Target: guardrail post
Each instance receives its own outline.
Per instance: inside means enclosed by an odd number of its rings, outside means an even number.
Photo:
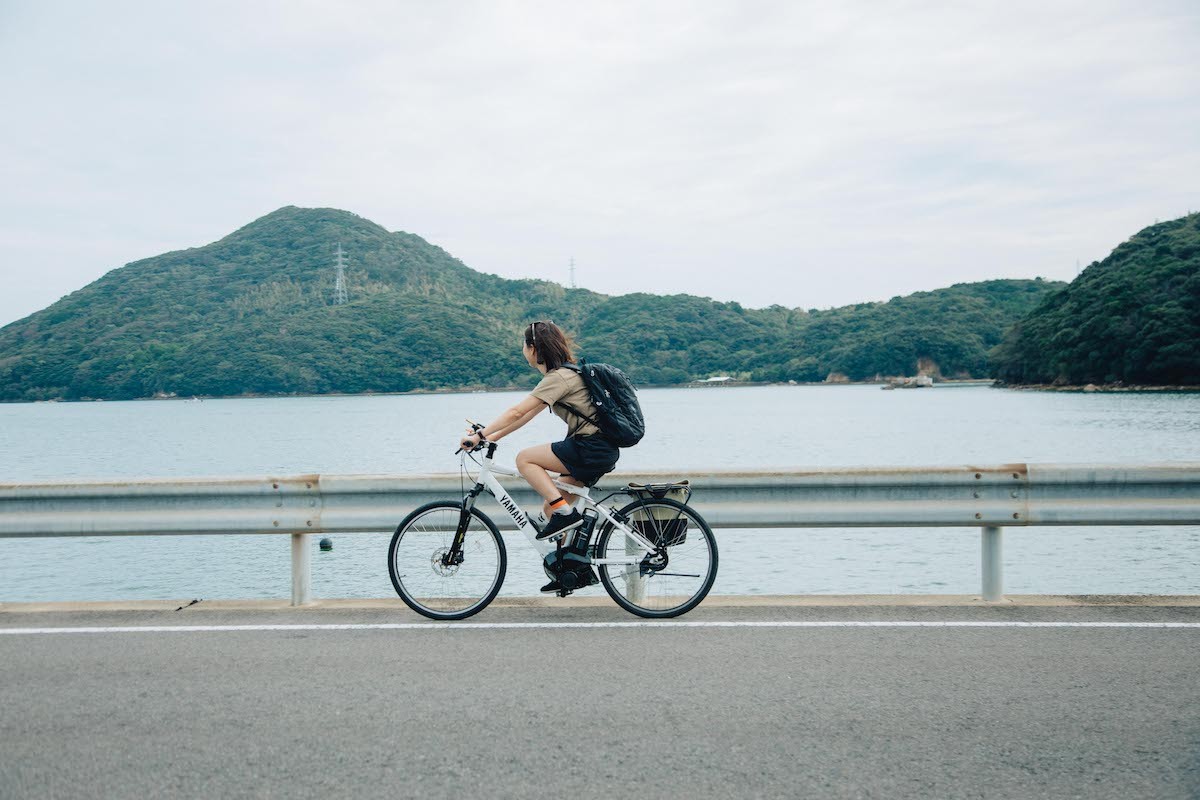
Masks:
[[[640,574],[640,566],[634,565],[632,575],[630,572],[631,566],[625,565],[626,581],[626,596],[632,603],[642,603],[645,599],[646,577]],[[637,555],[643,552],[630,537],[624,535],[626,555]]]
[[[981,561],[982,583],[981,596],[984,601],[993,602],[1003,601],[1002,527],[997,526],[984,526],[982,530],[981,547]]]
[[[307,543],[308,534],[291,534],[292,587],[291,606],[298,606],[305,605],[311,602],[311,550]]]

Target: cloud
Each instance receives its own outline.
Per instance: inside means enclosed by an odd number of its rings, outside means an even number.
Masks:
[[[1200,176],[1197,12],[1191,3],[963,4],[610,3],[308,4],[107,4],[101,9],[10,3],[0,16],[0,91],[19,123],[0,132],[0,169],[10,190],[0,201],[0,240],[11,290],[0,301],[0,323],[30,312],[125,261],[205,243],[282,204],[337,206],[422,235],[485,272],[565,280],[567,259],[576,257],[580,283],[603,292],[686,291],[755,305],[828,306],[999,276],[1073,277],[1076,260],[1096,260],[1143,225],[1189,211]]]

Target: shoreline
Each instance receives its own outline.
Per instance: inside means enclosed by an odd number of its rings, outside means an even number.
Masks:
[[[1074,392],[1087,393],[1149,392],[1160,392],[1193,393],[1200,392],[1200,386],[1194,385],[1133,385],[1111,384],[1062,385],[1046,384],[1033,384],[1023,385],[995,383],[995,388],[1025,391]]]
[[[162,396],[114,399],[108,398],[95,398],[0,401],[1,404],[95,403],[100,402],[201,402],[209,400],[408,396],[521,392],[531,390],[529,386],[510,385],[505,387],[416,389],[407,391],[342,393],[338,392],[319,393],[253,394],[203,396]],[[981,386],[1018,391],[1075,392],[1090,393],[1145,392],[1164,393],[1200,393],[1200,385],[1133,385],[1111,384],[1060,385],[1050,384],[1005,384],[990,378],[939,379],[929,388],[946,387]],[[638,389],[729,389],[757,387],[788,387],[799,388],[853,386],[886,386],[896,378],[855,381],[777,382],[734,381],[713,384],[696,381],[676,384],[644,384]]]
[[[213,400],[348,397],[375,397],[526,392],[531,391],[533,386],[510,385],[502,387],[418,389],[392,392],[372,391],[353,393],[334,392],[320,393],[300,393],[217,395],[173,396],[158,396],[127,398],[94,398],[0,401],[0,404],[93,403],[102,402],[191,402]],[[671,384],[645,384],[637,386],[637,390],[650,389],[718,389],[764,387],[793,387],[879,386],[886,385],[888,380],[871,380],[862,381],[772,382],[743,381],[714,384],[695,382]],[[994,379],[946,379],[935,384],[952,386],[973,385],[994,385]]]

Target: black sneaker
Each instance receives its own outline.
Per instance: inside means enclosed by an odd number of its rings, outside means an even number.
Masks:
[[[579,526],[583,523],[583,515],[574,508],[570,514],[553,514],[545,527],[536,537],[537,540],[543,540],[573,529]]]
[[[556,593],[560,591],[562,587],[558,580],[554,580],[540,588],[541,593]]]

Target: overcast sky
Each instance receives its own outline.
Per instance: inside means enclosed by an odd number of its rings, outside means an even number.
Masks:
[[[390,229],[417,233],[481,271],[567,282],[569,258],[576,258],[578,284],[602,292],[692,293],[754,306],[829,307],[995,277],[1070,278],[1140,228],[1200,208],[1200,2],[797,3],[793,2],[402,3],[392,2],[0,2],[0,259],[0,326],[27,315],[131,260],[208,243],[285,204],[349,209]]]

